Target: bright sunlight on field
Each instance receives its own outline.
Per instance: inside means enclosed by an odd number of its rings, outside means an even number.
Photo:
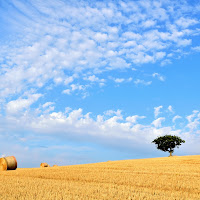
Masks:
[[[192,200],[200,200],[200,155],[195,156],[180,156],[145,159],[113,161],[91,164],[58,167],[40,168],[19,168],[13,171],[0,171],[0,199],[3,200],[30,200],[34,199],[43,200],[60,200],[75,199],[79,200],[83,199],[87,200],[92,199],[96,199],[101,200],[105,199],[109,200],[113,199],[117,200],[130,199],[134,199],[138,200],[142,199],[169,200]]]

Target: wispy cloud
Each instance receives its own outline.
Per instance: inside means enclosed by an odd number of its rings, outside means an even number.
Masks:
[[[173,108],[170,104],[168,107],[168,111],[172,113],[174,112]]]
[[[161,81],[165,81],[165,78],[161,75],[158,73],[154,73],[153,72],[152,77],[156,78]]]
[[[166,119],[164,117],[160,117],[160,118],[155,119],[152,123],[156,128],[160,127],[163,125],[161,123]]]
[[[111,76],[109,76],[109,79],[113,80],[114,82],[119,84],[122,83],[127,83],[132,81],[134,79],[132,77],[126,78],[115,78]]]
[[[155,107],[154,108],[154,115],[156,119],[161,112],[159,111],[163,108],[162,104],[161,106]]]
[[[174,124],[177,119],[181,119],[182,117],[178,115],[177,115],[173,117],[172,121]]]
[[[192,50],[197,51],[195,52],[200,52],[200,46],[194,46],[196,47],[192,47]]]
[[[145,86],[151,85],[152,81],[147,81],[139,79],[138,79],[133,82],[137,85],[141,84],[142,85],[147,85]]]
[[[96,2],[90,3],[85,1],[78,4],[64,1],[47,1],[43,2],[33,1],[28,2],[23,1],[7,2],[2,3],[1,12],[1,17],[9,27],[15,34],[11,35],[9,44],[1,40],[2,46],[0,64],[4,67],[1,69],[0,82],[0,94],[5,97],[11,95],[18,94],[26,90],[28,86],[39,89],[44,86],[51,80],[56,84],[66,84],[73,83],[74,77],[68,74],[80,74],[79,79],[82,79],[82,74],[92,70],[95,73],[103,73],[110,70],[130,69],[134,64],[153,63],[157,62],[163,65],[170,63],[176,56],[175,49],[183,49],[192,43],[192,39],[198,35],[199,20],[196,15],[198,11],[191,13],[192,8],[185,2],[179,3],[170,1],[152,2],[154,3],[140,1],[134,2],[130,1],[115,3],[111,3],[101,2],[101,4]],[[173,56],[169,59],[165,57],[173,52]],[[140,83],[149,85],[150,82],[137,81]],[[161,76],[155,75],[158,79],[163,80]],[[184,17],[189,13],[191,17]],[[15,43],[17,36],[19,42]],[[6,7],[7,13],[3,12]]]
[[[187,116],[186,118],[188,121],[187,127],[189,128],[191,132],[192,132],[198,128],[200,124],[200,114],[198,110],[194,110],[193,113],[193,114]]]
[[[126,118],[126,120],[127,122],[136,123],[138,119],[143,119],[147,117],[143,116],[133,115],[135,116],[130,116]]]
[[[40,94],[32,94],[31,96],[30,94],[28,98],[23,98],[23,99],[21,98],[14,100],[8,102],[6,106],[6,112],[9,114],[18,114],[22,111],[27,110],[31,105],[32,104],[38,100],[42,95]]]

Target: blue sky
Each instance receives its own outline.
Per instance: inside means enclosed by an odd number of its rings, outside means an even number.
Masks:
[[[158,150],[151,141],[159,136],[167,134],[177,135],[187,142],[174,151],[176,155],[195,155],[200,153],[200,108],[199,79],[200,69],[199,65],[200,45],[200,5],[198,1],[145,0],[133,1],[71,1],[61,0],[49,1],[31,0],[27,1],[9,0],[0,2],[0,121],[0,156],[16,155],[19,167],[38,167],[42,161],[51,164],[66,165],[99,162],[110,160],[148,158],[169,156],[168,154]]]

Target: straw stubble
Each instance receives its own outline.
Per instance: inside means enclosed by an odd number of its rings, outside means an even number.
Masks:
[[[145,159],[128,160],[114,161],[90,164],[58,167],[47,167],[44,171],[42,168],[18,169],[15,171],[0,173],[0,199],[13,200],[20,200],[24,199],[29,200],[39,199],[46,200],[52,199],[79,200],[91,200],[95,199],[108,200],[115,200],[117,199],[124,200],[195,200],[200,199],[200,155],[198,156],[182,156]]]

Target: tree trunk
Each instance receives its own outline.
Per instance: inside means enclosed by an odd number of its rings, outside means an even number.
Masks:
[[[174,151],[170,151],[170,158],[172,156],[172,152]]]

